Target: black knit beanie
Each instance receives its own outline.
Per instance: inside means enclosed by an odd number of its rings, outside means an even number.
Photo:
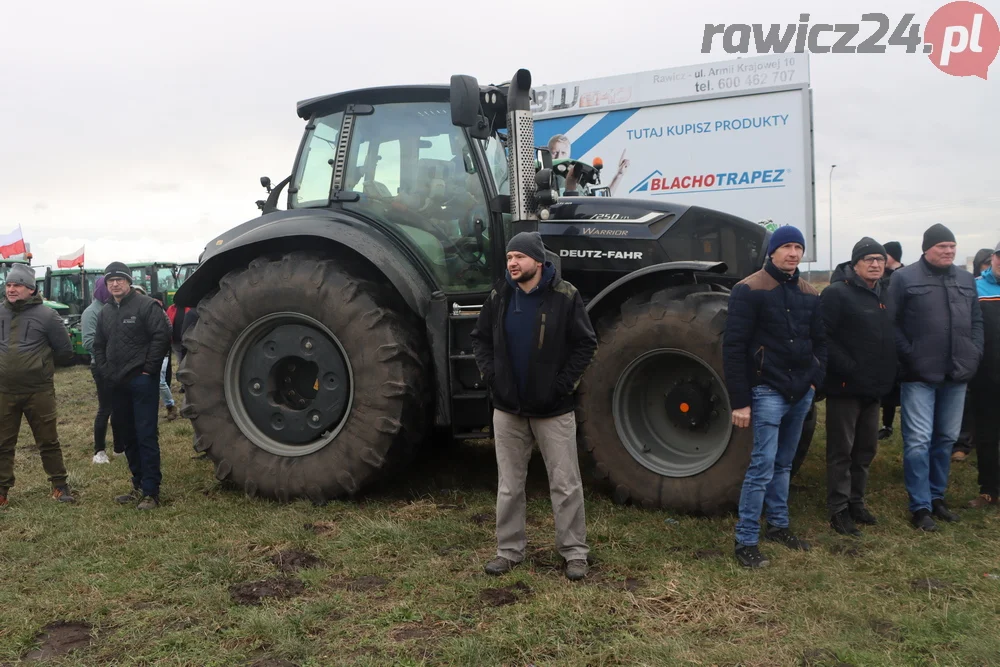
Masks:
[[[956,239],[953,233],[948,228],[941,224],[937,223],[928,228],[924,233],[922,247],[922,252],[925,252],[937,244],[946,242],[955,243]]]
[[[127,265],[121,262],[112,262],[105,270],[105,282],[113,278],[125,278],[131,286],[132,282],[132,275]]]
[[[885,248],[873,239],[869,237],[864,237],[853,247],[851,262],[854,265],[865,256],[872,254],[878,254],[887,259],[887,254]]]
[[[888,256],[892,257],[897,262],[901,262],[902,253],[901,244],[897,241],[891,241],[884,244],[884,248]]]
[[[521,232],[512,237],[507,246],[506,252],[519,252],[541,263],[545,263],[545,253],[543,241],[539,232]]]

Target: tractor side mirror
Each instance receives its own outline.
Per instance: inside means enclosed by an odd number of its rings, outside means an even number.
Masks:
[[[263,188],[269,193],[271,192],[271,179],[267,176],[261,176],[260,179],[260,183]]]
[[[477,81],[474,77],[466,75],[453,75],[451,79],[450,90],[451,116],[453,125],[469,129],[470,134],[473,138],[488,139],[490,129],[485,117],[480,114],[480,89]]]

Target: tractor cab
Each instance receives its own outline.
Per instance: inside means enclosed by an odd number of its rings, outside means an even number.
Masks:
[[[149,263],[131,263],[127,265],[132,273],[133,287],[140,287],[150,296],[157,294],[162,294],[165,302],[163,306],[169,306],[172,302],[178,286],[177,274],[178,264],[165,262],[151,262]]]
[[[79,317],[93,299],[93,293],[96,280],[101,274],[93,270],[88,271],[82,268],[62,269],[52,269],[48,267],[45,274],[43,292],[46,298],[53,299],[67,306],[67,315]]]

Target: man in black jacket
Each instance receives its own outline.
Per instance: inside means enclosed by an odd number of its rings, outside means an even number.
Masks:
[[[878,439],[883,440],[892,436],[895,417],[899,402],[900,382],[896,376],[891,390],[881,399],[882,411],[882,426],[878,434]],[[882,285],[882,290],[887,296],[892,275],[904,266],[901,262],[902,253],[901,244],[897,241],[889,241],[883,245],[887,255],[886,267],[880,281]]]
[[[877,449],[879,414],[879,399],[891,390],[895,380],[897,369],[893,319],[886,306],[887,294],[881,282],[887,256],[885,249],[870,237],[864,237],[854,247],[851,261],[838,266],[832,277],[831,285],[822,292],[820,300],[828,344],[828,361],[825,388],[827,399],[827,502],[831,527],[842,535],[861,536],[855,522],[871,525],[877,521],[865,506],[864,500],[869,468]]]
[[[154,299],[139,293],[131,286],[131,274],[125,263],[113,262],[105,270],[105,283],[113,298],[100,312],[94,343],[94,353],[97,368],[106,382],[112,386],[112,427],[116,443],[121,442],[132,474],[132,492],[115,498],[121,505],[137,501],[139,510],[158,508],[161,478],[158,433],[159,378],[162,362],[167,353],[170,342],[169,324],[161,308]]]
[[[741,492],[735,544],[735,557],[742,566],[756,568],[770,563],[758,550],[761,514],[766,504],[767,529],[764,537],[793,549],[808,550],[810,546],[789,531],[788,497],[790,473],[805,418],[811,406],[816,387],[822,385],[827,361],[827,350],[817,290],[800,278],[798,267],[805,250],[805,241],[801,231],[785,225],[771,235],[765,267],[737,284],[731,292],[723,346],[724,372],[732,409],[733,424],[741,429],[753,425],[754,444]]]
[[[496,517],[497,557],[484,566],[487,573],[495,576],[509,571],[525,557],[525,482],[533,445],[537,442],[547,468],[558,550],[566,561],[566,576],[573,581],[585,577],[588,569],[584,502],[576,443],[575,394],[579,381],[596,353],[597,339],[576,287],[556,276],[553,264],[546,261],[542,239],[537,232],[523,232],[513,236],[507,247],[507,275],[493,290],[483,306],[472,336],[477,364],[491,394],[494,409],[493,420],[498,472],[498,487]]]
[[[984,322],[984,354],[976,375],[971,384],[972,404],[974,413],[975,443],[978,459],[978,480],[980,487],[980,495],[968,504],[975,509],[998,504],[1000,500],[1000,412],[997,408],[997,397],[1000,393],[1000,243],[989,258],[990,267],[982,271],[976,282],[979,302]]]
[[[925,230],[922,246],[923,254],[919,261],[895,272],[890,287],[890,300],[894,314],[896,344],[902,371],[901,398],[901,418],[904,449],[904,476],[914,528],[926,531],[937,530],[932,516],[951,523],[960,518],[948,509],[944,499],[948,481],[952,448],[959,434],[967,383],[974,377],[982,355],[984,342],[983,321],[974,280],[970,273],[954,265],[956,245],[954,234],[940,223]]]

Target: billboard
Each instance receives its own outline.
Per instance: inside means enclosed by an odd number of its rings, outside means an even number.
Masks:
[[[807,240],[806,261],[815,260],[815,226],[811,104],[807,54],[781,54],[538,87],[533,90],[536,144],[549,145],[554,157],[572,157],[589,163],[600,157],[604,164],[601,179],[615,197],[662,198],[724,211],[769,226],[794,225],[802,230]]]

